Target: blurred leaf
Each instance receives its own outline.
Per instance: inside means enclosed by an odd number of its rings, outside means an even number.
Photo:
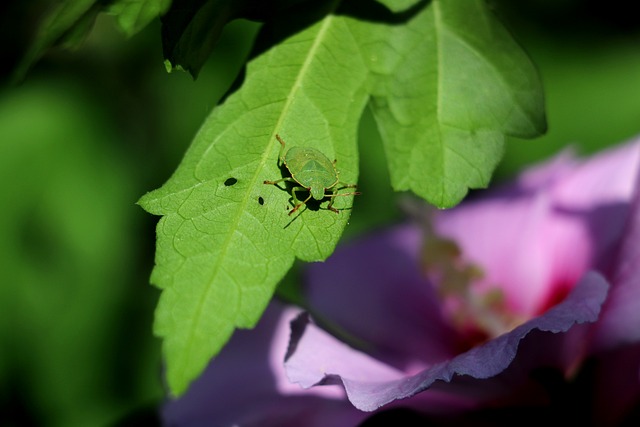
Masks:
[[[356,183],[358,171],[356,129],[365,103],[372,92],[396,190],[410,188],[437,205],[455,205],[471,186],[485,185],[501,154],[503,132],[530,136],[544,128],[540,90],[534,68],[478,2],[459,1],[418,3],[410,10],[395,14],[372,2],[355,2],[348,5],[369,5],[375,8],[346,7],[336,12],[339,2],[314,3],[284,14],[261,31],[262,53],[249,63],[244,85],[210,114],[176,172],[163,187],[144,196],[139,203],[151,213],[163,216],[157,227],[157,250],[152,282],[164,290],[156,313],[155,333],[162,337],[169,385],[173,393],[179,396],[227,341],[234,328],[253,328],[278,283],[296,259],[318,261],[330,256],[348,220],[351,198],[339,198],[335,205],[343,211],[338,215],[326,209],[326,203],[311,204],[292,217],[287,215],[291,194],[287,189],[264,185],[262,181],[280,178],[285,171],[279,170],[277,133],[291,146],[313,146],[337,161],[343,182]],[[400,178],[409,171],[409,182]]]
[[[107,12],[117,16],[117,21],[120,27],[128,36],[132,36],[144,28],[154,19],[164,14],[171,4],[171,0],[115,0],[108,7]]]
[[[3,277],[0,296],[0,335],[0,397],[17,389],[26,403],[34,405],[30,413],[37,421],[33,425],[66,426],[105,425],[128,405],[140,402],[123,402],[122,392],[144,378],[145,370],[155,371],[159,363],[148,356],[135,378],[119,376],[144,347],[139,336],[127,343],[127,353],[122,354],[124,318],[123,301],[129,295],[135,246],[131,243],[134,193],[129,166],[113,148],[114,136],[75,86],[56,81],[50,85],[26,83],[15,90],[5,92],[0,100],[0,133],[4,142],[0,147],[0,192],[3,196],[3,208],[0,214],[0,260]],[[126,325],[128,332],[134,327],[129,320]]]
[[[174,70],[187,71],[196,78],[217,42],[224,27],[231,21],[235,19],[243,19],[262,22],[277,17],[280,11],[309,0],[174,0],[170,9],[162,19],[162,30],[163,50],[166,68],[170,72]]]
[[[42,18],[32,42],[27,48],[23,57],[14,72],[13,77],[15,81],[22,79],[27,71],[35,62],[39,60],[43,53],[52,46],[59,45],[69,48],[77,47],[84,39],[92,27],[95,18],[100,10],[101,6],[99,0],[68,0],[66,1],[50,1],[47,10]]]
[[[253,0],[174,0],[167,14],[162,17],[162,37],[165,62],[168,71],[177,70],[188,71],[195,79],[214,47],[225,25],[240,15],[240,11]]]
[[[32,65],[37,62],[48,49],[55,46],[59,46],[69,49],[77,48],[86,38],[92,29],[96,18],[100,12],[104,10],[117,17],[118,24],[125,33],[130,36],[141,30],[152,20],[166,11],[172,0],[115,0],[111,3],[99,0],[42,0],[42,6],[43,12],[30,44],[26,48],[22,58],[13,72],[13,78],[14,82],[21,80]]]
[[[530,141],[514,140],[507,144],[506,161],[501,162],[498,172],[502,178],[511,177],[527,165],[541,161],[566,148],[569,143],[582,154],[592,153],[637,136],[639,130],[637,113],[640,109],[640,52],[637,37],[623,38],[604,36],[596,31],[586,36],[548,33],[546,26],[524,36],[527,48],[533,57],[545,83],[545,102],[548,114],[549,132],[537,139],[533,145]],[[583,72],[588,67],[589,73]]]

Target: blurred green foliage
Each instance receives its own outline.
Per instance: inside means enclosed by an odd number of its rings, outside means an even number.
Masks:
[[[135,213],[133,203],[138,189],[134,182],[135,168],[116,142],[118,137],[97,106],[83,96],[78,86],[66,81],[31,84],[5,95],[0,102],[0,126],[3,142],[0,148],[0,187],[4,202],[0,220],[3,285],[0,289],[2,392],[4,396],[17,392],[29,397],[37,407],[28,415],[38,424],[50,419],[52,425],[91,425],[98,421],[103,423],[130,405],[123,397],[134,394],[147,399],[157,394],[148,381],[159,367],[152,340],[144,339],[144,324],[130,325],[129,320],[141,313],[151,314],[149,301],[136,304],[137,299],[151,297],[137,264],[144,260],[139,249],[144,242],[130,237],[140,233],[140,216]],[[3,415],[15,409],[7,408]]]
[[[0,216],[0,265],[4,275],[0,288],[0,425],[70,426],[144,424],[155,419],[157,405],[163,398],[159,341],[152,336],[151,325],[158,292],[148,284],[153,261],[155,220],[135,204],[141,194],[163,182],[177,163],[200,123],[235,78],[256,26],[237,22],[227,30],[215,55],[223,63],[202,73],[196,85],[188,75],[167,75],[163,67],[158,24],[132,39],[123,38],[110,18],[103,15],[82,48],[76,52],[51,51],[19,86],[2,88],[0,95],[0,192],[3,201]]]
[[[560,1],[526,0],[515,2],[501,0],[496,2],[499,14],[538,67],[545,89],[548,125],[548,134],[534,140],[513,140],[507,147],[506,155],[494,178],[503,179],[513,175],[525,165],[539,161],[567,147],[573,147],[578,153],[588,154],[614,144],[621,143],[640,134],[640,25],[632,3],[617,1],[605,4],[589,0],[564,0]]]
[[[134,204],[144,192],[160,186],[174,170],[200,124],[234,80],[257,26],[239,21],[225,30],[212,56],[194,83],[187,74],[165,74],[157,22],[129,40],[120,35],[112,18],[102,17],[78,52],[50,51],[27,75],[23,84],[0,90],[0,233],[0,269],[4,273],[0,288],[0,418],[1,425],[114,425],[135,419],[149,421],[162,398],[160,344],[151,335],[152,314],[159,293],[147,283],[153,261],[155,219]],[[549,132],[537,140],[511,141],[494,181],[502,181],[527,165],[573,144],[582,152],[590,152],[640,134],[640,28],[624,19],[630,13],[622,7],[616,20],[613,6],[585,7],[593,2],[551,2],[539,1],[533,14],[530,2],[495,2],[499,14],[537,64],[545,84]],[[360,187],[363,193],[355,201],[347,238],[401,218],[396,195],[391,192],[380,140],[370,115],[365,116],[360,125],[361,175]],[[2,39],[10,49],[5,58],[16,57],[29,14],[21,13],[9,20],[15,10],[9,3],[2,6]]]

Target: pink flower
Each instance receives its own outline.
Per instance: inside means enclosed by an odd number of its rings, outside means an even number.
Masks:
[[[353,408],[345,398],[344,392],[338,388],[320,388],[307,391],[289,382],[285,374],[283,362],[286,354],[289,337],[290,322],[302,311],[298,308],[288,307],[274,301],[267,309],[255,329],[236,333],[218,356],[213,360],[200,378],[193,383],[185,395],[178,400],[167,402],[163,409],[164,425],[175,427],[298,427],[302,426],[317,427],[333,426],[338,427],[355,426],[368,415]]]
[[[328,325],[324,330],[309,321],[298,321],[294,351],[285,363],[290,380],[306,388],[322,384],[341,384],[351,402],[360,410],[371,411],[391,403],[429,412],[478,407],[507,399],[515,400],[523,393],[521,404],[537,399],[549,399],[542,393],[531,394],[531,373],[550,368],[570,379],[589,354],[598,360],[596,352],[640,342],[640,208],[636,188],[640,159],[640,144],[632,143],[581,162],[566,153],[548,163],[524,173],[514,184],[482,195],[451,210],[438,212],[429,220],[417,225],[403,225],[339,250],[326,263],[310,266],[308,277],[308,293],[312,313]],[[623,391],[629,403],[639,399],[638,357],[627,360],[634,381]]]
[[[636,191],[640,167],[640,143],[635,142],[581,161],[566,153],[521,175],[514,184],[479,194],[454,209],[432,213],[415,224],[401,225],[338,249],[326,263],[312,265],[307,271],[307,291],[310,315],[274,301],[255,330],[239,332],[182,399],[166,404],[163,418],[171,426],[338,426],[372,425],[386,415],[397,417],[405,408],[427,417],[486,417],[491,408],[537,408],[526,415],[530,421],[549,415],[540,408],[571,412],[575,407],[565,403],[589,399],[578,411],[587,422],[592,415],[604,425],[621,419],[640,398],[640,194]]]

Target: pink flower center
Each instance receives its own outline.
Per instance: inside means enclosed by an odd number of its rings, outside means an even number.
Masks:
[[[502,290],[497,286],[488,291],[479,292],[473,285],[483,279],[484,274],[481,268],[474,264],[464,261],[461,256],[461,251],[454,241],[430,235],[424,242],[421,261],[426,274],[435,285],[442,300],[443,314],[460,334],[462,339],[461,350],[465,350],[492,338],[507,332],[527,320],[509,310],[506,304]],[[567,294],[559,295],[554,295],[553,301],[549,300],[549,307],[558,302]]]

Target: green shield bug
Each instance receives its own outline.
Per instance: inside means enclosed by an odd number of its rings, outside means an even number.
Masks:
[[[336,213],[340,211],[332,206],[336,197],[343,196],[359,195],[359,192],[336,194],[338,190],[346,188],[356,188],[356,184],[345,184],[339,181],[339,173],[335,167],[336,161],[331,162],[323,153],[313,147],[292,147],[283,155],[285,143],[280,136],[275,135],[281,146],[279,154],[279,163],[284,164],[291,176],[273,181],[265,180],[264,184],[276,185],[281,182],[292,182],[298,185],[292,189],[291,193],[295,203],[294,208],[288,213],[291,215],[313,198],[318,201],[322,200],[326,197],[331,199],[327,208]],[[301,201],[297,196],[297,192],[309,192],[308,197]]]

